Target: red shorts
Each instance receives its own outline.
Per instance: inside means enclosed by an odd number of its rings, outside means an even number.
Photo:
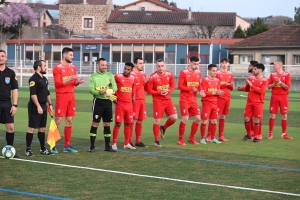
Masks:
[[[201,118],[205,120],[212,119],[217,119],[218,117],[218,109],[217,102],[206,101],[202,101],[202,113]]]
[[[74,93],[56,93],[55,113],[55,116],[62,117],[68,117],[75,116],[76,112],[76,108],[75,97]]]
[[[278,107],[280,107],[280,110],[281,114],[288,114],[289,109],[289,105],[288,96],[286,95],[273,95],[271,96],[270,105],[270,113],[275,114],[279,113],[278,112]]]
[[[250,117],[259,118],[263,118],[263,103],[259,102],[248,102],[247,100],[246,106],[244,112],[244,117]]]
[[[180,108],[181,116],[193,116],[200,115],[200,109],[197,101],[187,101],[189,102],[184,101],[180,101],[179,104],[180,104]]]
[[[146,104],[145,100],[141,99],[140,100],[136,100],[134,104],[133,102],[133,119],[142,120],[146,119],[147,117],[146,108]]]
[[[222,98],[218,97],[218,101],[217,103],[218,107],[219,111],[218,109],[219,114],[224,115],[225,115],[229,114],[230,110],[230,100],[226,100]]]
[[[174,115],[172,114],[177,114],[176,108],[174,104],[171,99],[167,99],[167,100],[154,101],[153,104],[153,118],[158,119],[164,118],[163,117],[165,112],[167,116]]]
[[[125,123],[132,123],[133,121],[133,113],[132,104],[131,102],[127,102],[117,101],[117,104],[115,106],[115,122],[120,122],[121,124],[123,120],[123,118]]]

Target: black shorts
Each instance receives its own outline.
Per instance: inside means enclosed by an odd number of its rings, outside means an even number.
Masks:
[[[0,101],[0,123],[4,124],[9,123],[14,123],[14,117],[12,116],[11,115],[10,111],[12,107],[12,103],[9,101]]]
[[[103,122],[112,122],[112,102],[109,100],[102,99],[96,98],[93,101],[93,105],[92,109],[93,115],[93,122],[95,122],[99,123],[101,121],[101,117]]]
[[[28,104],[28,119],[29,119],[28,123],[28,127],[33,128],[41,128],[46,127],[47,121],[47,109],[46,104],[41,104],[41,106],[43,109],[43,114],[38,114],[36,105],[33,103],[29,101]]]

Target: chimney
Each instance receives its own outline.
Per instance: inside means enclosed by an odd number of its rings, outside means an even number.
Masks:
[[[191,6],[190,8],[189,6],[188,16],[188,20],[191,20],[192,18]]]

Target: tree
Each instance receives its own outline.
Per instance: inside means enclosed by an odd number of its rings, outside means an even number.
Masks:
[[[234,38],[245,38],[246,37],[245,33],[242,29],[240,25],[239,25],[234,33]]]
[[[1,39],[1,45],[3,41],[3,33],[11,33],[18,34],[18,38],[20,39],[23,25],[31,25],[37,18],[37,14],[33,12],[31,8],[27,5],[23,3],[10,3],[10,5],[4,8],[0,14],[0,19]]]
[[[164,3],[169,4],[168,0],[159,0]]]
[[[250,37],[266,31],[269,30],[268,26],[266,25],[262,19],[258,17],[248,28],[245,32],[246,33],[246,37]]]
[[[177,6],[176,2],[171,1],[170,4],[171,6],[176,7],[177,7]]]
[[[300,24],[300,7],[297,8],[296,6],[295,9],[294,21],[296,24]]]

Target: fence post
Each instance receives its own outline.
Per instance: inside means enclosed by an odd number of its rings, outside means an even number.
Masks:
[[[23,85],[23,71],[22,60],[20,60],[20,73],[21,71],[20,76],[20,87],[24,86]]]

